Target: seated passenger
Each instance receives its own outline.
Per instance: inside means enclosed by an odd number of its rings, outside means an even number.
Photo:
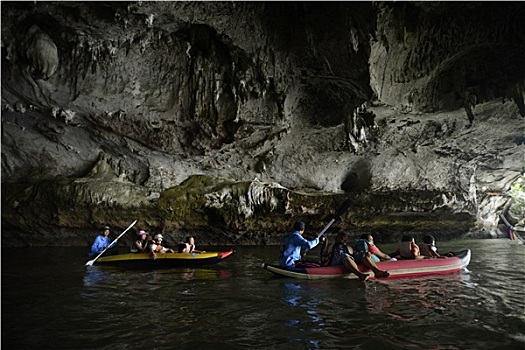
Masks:
[[[326,258],[324,263],[331,266],[343,264],[347,270],[357,275],[361,280],[365,280],[369,277],[358,269],[353,249],[346,244],[346,233],[340,231],[336,236],[334,244],[328,246],[325,253],[323,254]],[[380,270],[372,259],[369,252],[368,252],[361,257],[362,264],[372,270],[376,278],[389,277],[390,273],[386,271]]]
[[[389,255],[394,256],[398,259],[422,259],[426,257],[420,254],[420,250],[419,246],[415,243],[415,239],[409,235],[404,235],[402,239],[398,249],[393,253]]]
[[[361,235],[361,239],[366,239],[366,240],[368,244],[368,249],[370,252],[370,254],[374,255],[380,259],[383,260],[396,260],[396,258],[394,258],[387,254],[382,252],[375,244],[374,241],[374,236],[364,233],[366,234]],[[377,262],[375,259],[373,260]]]
[[[454,253],[450,252],[443,256],[438,253],[437,248],[435,245],[435,238],[431,235],[424,235],[423,240],[424,244],[420,246],[421,255],[430,258],[444,258],[454,256]]]
[[[174,253],[173,249],[163,247],[161,244],[162,244],[163,236],[160,234],[158,234],[154,236],[154,239],[150,246],[150,256],[154,259],[158,258],[157,257],[156,253]]]
[[[325,266],[332,266],[343,265],[349,271],[355,274],[362,281],[369,279],[369,275],[361,272],[358,268],[355,262],[352,248],[346,245],[346,234],[343,232],[339,232],[336,237],[334,243],[328,244],[326,239],[321,248],[321,264]]]
[[[205,251],[202,251],[195,249],[195,241],[193,237],[189,236],[187,236],[185,242],[181,242],[178,247],[178,252],[181,253],[205,253]]]
[[[370,234],[365,234],[361,235],[360,240],[364,240],[367,244],[368,248],[367,250],[369,251],[374,262],[378,262],[382,260],[396,260],[396,259],[389,256],[388,254],[384,253],[375,245],[373,236]]]
[[[149,233],[143,230],[141,230],[137,233],[138,237],[131,247],[130,252],[133,253],[145,253],[148,249],[148,245],[151,240]]]

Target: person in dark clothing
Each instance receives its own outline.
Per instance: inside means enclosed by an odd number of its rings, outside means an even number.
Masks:
[[[366,280],[369,275],[364,274],[359,270],[355,261],[353,248],[347,245],[346,233],[341,231],[337,235],[333,244],[327,247],[324,254],[325,258],[325,263],[330,266],[343,264],[348,270],[354,273],[362,280]],[[372,259],[369,252],[368,252],[362,256],[362,264],[372,270],[376,278],[383,278],[391,276],[388,271],[380,270]]]

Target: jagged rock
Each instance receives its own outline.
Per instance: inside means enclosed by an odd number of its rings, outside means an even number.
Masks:
[[[36,25],[29,28],[27,35],[27,46],[26,53],[29,64],[29,70],[34,79],[40,79],[47,80],[54,74],[58,66],[58,51],[56,46],[52,39]]]
[[[2,2],[2,202],[2,234],[21,244],[53,245],[53,237],[34,234],[50,231],[69,237],[69,228],[79,236],[71,243],[83,243],[102,223],[124,228],[136,217],[142,225],[173,235],[196,229],[207,242],[274,243],[296,215],[308,219],[311,228],[322,228],[322,222],[345,196],[355,199],[354,209],[337,228],[380,233],[383,241],[393,240],[404,230],[429,229],[448,236],[469,231],[480,236],[499,236],[498,215],[509,200],[506,193],[523,173],[525,65],[524,7],[523,3],[347,3],[167,2]],[[521,213],[514,204],[510,210],[517,222]]]

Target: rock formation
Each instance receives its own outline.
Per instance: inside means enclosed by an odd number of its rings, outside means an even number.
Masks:
[[[511,224],[523,220],[525,208],[522,187],[525,159],[525,7],[522,3],[402,2],[16,2],[2,1],[2,245],[86,245],[103,224],[125,228],[136,218],[139,226],[177,240],[191,231],[202,244],[275,244],[297,217],[306,221],[311,231],[320,230],[343,199],[352,198],[353,206],[331,230],[344,229],[356,234],[373,231],[383,241],[394,241],[403,232],[431,232],[438,237],[455,237],[468,232],[475,237],[498,237],[507,234],[499,215],[505,207]]]

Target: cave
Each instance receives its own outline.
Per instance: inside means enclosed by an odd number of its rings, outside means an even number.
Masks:
[[[434,236],[505,237],[509,226],[523,228],[525,213],[523,181],[525,170],[525,5],[520,2],[176,2],[26,2],[2,1],[2,246],[84,245],[91,241],[94,230],[105,225],[124,228],[137,218],[139,227],[175,237],[191,230],[202,245],[232,242],[239,244],[276,243],[298,217],[319,230],[346,197],[355,203],[334,227],[358,233],[377,232],[394,242],[406,230],[417,234],[424,223],[442,221],[432,227]],[[396,227],[399,215],[409,218]]]

